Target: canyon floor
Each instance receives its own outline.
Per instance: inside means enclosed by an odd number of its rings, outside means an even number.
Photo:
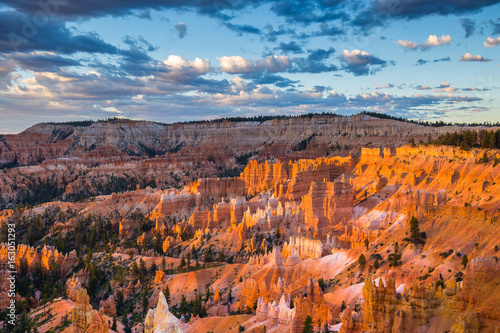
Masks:
[[[45,332],[348,332],[500,332],[500,236],[500,151],[493,149],[467,149],[423,143],[449,131],[460,131],[459,127],[434,127],[358,115],[340,119],[323,116],[256,123],[178,124],[165,128],[155,123],[97,123],[87,128],[42,124],[17,135],[2,138],[0,183],[2,240],[0,251],[0,309],[5,310],[9,304],[7,225],[16,225],[16,278],[17,330]],[[6,332],[11,332],[6,311],[1,314]],[[141,133],[145,141],[139,142],[135,133]],[[407,144],[410,137],[422,143]]]

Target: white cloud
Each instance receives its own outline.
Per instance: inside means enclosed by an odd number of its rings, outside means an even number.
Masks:
[[[403,40],[399,40],[394,43],[401,45],[405,48],[415,50],[418,46],[419,45],[415,42]]]
[[[486,47],[487,47],[491,48],[496,46],[500,44],[500,37],[495,38],[488,37],[487,40],[482,44]]]
[[[274,55],[261,59],[260,59],[255,62],[249,59],[246,59],[240,56],[228,56],[218,57],[220,64],[219,71],[231,74],[243,74],[263,71],[272,72],[280,72],[287,71],[291,66],[291,59],[287,56],[279,56]]]
[[[473,56],[472,54],[468,53],[467,53],[463,55],[462,56],[459,60],[461,61],[470,62],[484,62],[491,61],[491,59],[484,58],[483,56],[479,55]]]
[[[220,64],[219,70],[228,73],[232,74],[243,73],[247,73],[251,72],[255,69],[255,65],[252,60],[246,59],[240,56],[225,56],[216,58],[219,60]]]
[[[434,46],[438,46],[451,43],[452,38],[448,35],[444,35],[444,34],[440,37],[435,36],[437,35],[430,35],[427,40],[427,41],[420,46],[423,48],[429,48]]]
[[[162,64],[165,70],[165,73],[161,73],[160,77],[168,81],[185,81],[185,79],[191,78],[203,75],[212,71],[209,60],[207,59],[201,59],[197,57],[194,61],[190,61],[176,55],[170,55]]]
[[[341,57],[342,59],[352,65],[358,66],[359,65],[364,65],[370,62],[370,60],[373,56],[369,53],[365,51],[358,50],[354,50],[350,51],[346,49],[342,53]]]
[[[395,44],[400,45],[405,48],[408,49],[415,50],[419,48],[424,49],[428,49],[432,47],[437,46],[448,44],[452,41],[452,39],[450,35],[445,35],[443,34],[440,38],[436,35],[430,35],[424,43],[419,44],[415,42],[411,41],[401,40],[396,41]]]

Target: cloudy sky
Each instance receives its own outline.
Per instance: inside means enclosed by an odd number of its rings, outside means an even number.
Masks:
[[[500,0],[327,0],[315,1],[293,0],[140,0],[0,0],[0,133],[16,133],[37,122],[100,119],[116,116],[170,122],[221,117],[324,112],[351,114],[367,110],[415,119],[461,122],[500,121]]]

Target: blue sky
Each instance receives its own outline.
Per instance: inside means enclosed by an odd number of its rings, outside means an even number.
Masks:
[[[169,122],[208,119],[219,117],[328,112],[351,114],[367,110],[415,119],[460,122],[500,121],[500,103],[497,97],[500,87],[500,1],[432,0],[372,0],[355,2],[342,0],[304,1],[286,0],[248,1],[216,0],[132,1],[92,0],[75,2],[68,0],[0,0],[0,133],[16,133],[38,122],[101,119],[114,116]]]

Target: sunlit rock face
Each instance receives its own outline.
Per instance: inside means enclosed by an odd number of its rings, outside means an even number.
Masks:
[[[81,289],[77,292],[75,306],[72,311],[72,333],[105,333],[109,332],[109,325],[108,320],[102,309],[98,311],[92,309],[86,289]]]
[[[150,309],[147,314],[144,325],[144,333],[183,333],[182,325],[179,319],[169,312],[168,305],[165,297],[163,293],[164,292],[160,292],[158,301],[157,305],[155,309]]]

